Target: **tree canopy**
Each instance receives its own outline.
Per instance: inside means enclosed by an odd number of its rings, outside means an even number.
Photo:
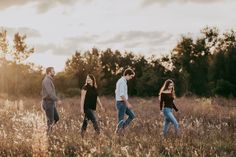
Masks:
[[[176,94],[179,96],[192,94],[200,96],[213,96],[218,95],[226,97],[236,97],[236,35],[234,30],[230,30],[221,34],[217,28],[213,27],[206,27],[200,31],[201,35],[195,39],[190,36],[183,35],[171,52],[167,56],[157,57],[153,56],[148,58],[142,55],[138,55],[133,52],[122,52],[118,50],[113,51],[109,47],[105,50],[100,50],[96,48],[83,52],[76,50],[74,54],[65,62],[65,70],[57,74],[55,78],[56,89],[64,96],[76,96],[80,94],[80,88],[84,85],[87,74],[93,74],[96,78],[100,95],[114,95],[116,81],[122,76],[124,69],[129,68],[134,69],[136,74],[135,79],[129,82],[129,94],[135,96],[157,96],[162,85],[165,80],[170,78],[175,82]],[[33,64],[26,65],[22,62],[34,52],[34,48],[29,48],[25,41],[26,36],[16,33],[13,40],[13,45],[9,45],[7,38],[7,31],[2,30],[0,33],[0,67],[1,73],[0,88],[0,92],[3,93],[18,95],[39,95],[41,87],[41,81],[43,77],[42,67],[38,67]],[[6,58],[10,55],[12,60]]]

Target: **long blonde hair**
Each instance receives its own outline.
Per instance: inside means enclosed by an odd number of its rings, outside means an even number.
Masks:
[[[161,95],[164,90],[168,89],[169,84],[171,84],[172,82],[173,86],[171,92],[173,98],[175,99],[176,96],[175,95],[174,83],[171,79],[167,79],[164,83],[159,93],[159,101],[161,99]]]

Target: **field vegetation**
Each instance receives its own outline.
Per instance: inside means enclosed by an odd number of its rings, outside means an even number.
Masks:
[[[200,156],[213,157],[236,157],[236,106],[235,108],[236,101],[223,98],[208,98],[185,97],[176,99],[176,103],[180,111],[175,114],[180,124],[181,132],[180,136],[176,138],[173,133],[174,129],[171,125],[169,136],[164,139],[161,134],[163,123],[163,118],[159,113],[159,103],[156,97],[147,99],[134,97],[130,100],[134,107],[136,118],[130,126],[125,131],[124,136],[118,136],[114,133],[117,121],[117,115],[113,97],[102,97],[101,100],[105,108],[105,112],[97,108],[97,114],[102,133],[97,137],[91,123],[89,125],[84,138],[80,137],[80,129],[82,121],[82,115],[79,110],[79,106],[80,98],[72,98],[63,100],[63,104],[58,107],[60,117],[60,121],[54,128],[53,132],[50,136],[46,135],[46,121],[44,113],[40,107],[40,99],[25,99],[13,101],[2,99],[0,101],[0,156],[90,156],[135,156],[133,157],[144,156],[154,157],[163,156],[196,157]]]

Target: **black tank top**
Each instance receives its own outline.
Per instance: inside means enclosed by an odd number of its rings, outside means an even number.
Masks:
[[[86,90],[87,91],[85,96],[84,105],[84,109],[89,109],[96,110],[97,98],[98,95],[97,90],[94,86],[89,85],[85,85],[83,88],[83,90]]]

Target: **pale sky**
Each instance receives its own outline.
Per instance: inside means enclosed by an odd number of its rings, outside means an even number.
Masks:
[[[127,51],[148,56],[153,54],[157,56],[170,53],[182,35],[190,34],[193,37],[198,36],[201,29],[207,26],[216,26],[222,32],[232,29],[236,30],[236,0],[0,0],[0,28],[6,29],[10,38],[14,33],[19,32],[27,35],[27,41],[28,45],[35,48],[35,52],[27,61],[36,63],[45,67],[50,66],[54,66],[57,71],[62,71],[66,60],[74,54],[76,50],[85,51],[95,47],[101,50],[109,48],[113,50]]]

